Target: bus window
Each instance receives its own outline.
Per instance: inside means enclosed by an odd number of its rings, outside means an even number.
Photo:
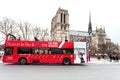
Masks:
[[[36,51],[32,48],[30,48],[30,52],[29,50],[30,54],[36,53],[34,52]]]
[[[45,49],[45,54],[48,54],[48,49]]]
[[[66,50],[63,50],[63,54],[67,53],[66,52]]]
[[[32,53],[30,54],[40,54],[40,49],[36,48],[32,48]]]
[[[31,51],[35,53],[33,54],[48,54],[49,53],[49,49],[47,47],[46,49],[44,48],[40,49],[42,48],[38,49],[40,48],[35,48]]]
[[[40,53],[39,49],[34,49],[34,54],[39,54]]]
[[[37,48],[33,48],[32,50],[32,54],[39,54],[39,50]]]
[[[40,54],[44,54],[44,49],[40,49]]]
[[[62,52],[63,54],[62,49],[58,48],[52,48],[51,51],[52,49],[52,54],[62,54]]]
[[[28,48],[18,48],[18,54],[29,54],[30,53],[30,49]]]
[[[39,49],[39,54],[48,54],[49,53],[49,49],[47,48],[45,49],[44,47],[43,49]]]
[[[73,53],[73,49],[62,49],[63,53],[66,54],[72,54]]]
[[[49,50],[49,54],[51,54],[51,50]]]
[[[5,49],[5,54],[3,55],[8,55],[13,54],[13,48],[8,47],[6,48]]]

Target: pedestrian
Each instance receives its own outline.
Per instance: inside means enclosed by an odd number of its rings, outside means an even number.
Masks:
[[[118,57],[117,55],[115,58],[116,63],[117,62],[119,62]]]
[[[97,57],[98,61],[99,60],[101,59],[99,54]]]
[[[89,63],[90,61],[90,55],[87,56]]]
[[[1,52],[0,55],[0,59],[2,55],[2,54]]]
[[[112,59],[113,61],[117,60],[114,58],[116,58],[113,54]]]
[[[111,63],[112,60],[112,55],[110,53],[109,57]]]

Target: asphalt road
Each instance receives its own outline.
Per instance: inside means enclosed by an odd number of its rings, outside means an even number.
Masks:
[[[51,64],[45,65],[47,64],[41,65],[20,65],[10,64],[6,64],[0,63],[0,80],[120,80],[120,64],[94,64],[90,63],[85,65],[70,65],[68,66],[56,64]]]

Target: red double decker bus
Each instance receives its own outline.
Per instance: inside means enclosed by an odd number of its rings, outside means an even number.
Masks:
[[[83,62],[87,62],[86,44],[86,42],[66,42],[50,41],[29,41],[21,40],[17,40],[16,37],[10,34],[8,34],[6,38],[5,45],[4,44],[5,50],[5,51],[4,55],[2,59],[3,63],[17,63],[21,64],[34,63],[56,63],[68,65],[69,64],[75,64],[75,63],[79,64]]]

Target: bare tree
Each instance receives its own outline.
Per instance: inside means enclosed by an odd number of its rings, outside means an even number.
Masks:
[[[115,50],[118,49],[117,45],[115,45],[115,44],[111,42],[106,42],[108,43],[99,45],[99,52],[105,54],[105,53],[109,55]]]
[[[33,31],[33,36],[39,38],[39,40],[48,40],[49,39],[49,35],[47,27],[46,29],[39,28],[41,27],[35,26],[37,27],[33,28],[32,33]]]
[[[0,36],[2,36],[2,38],[0,38],[0,39],[5,40],[6,34],[11,33],[9,34],[14,34],[15,36],[19,36],[16,38],[20,37],[25,40],[28,40],[34,38],[32,37],[37,37],[41,40],[48,40],[49,39],[49,35],[47,27],[46,29],[43,29],[37,26],[35,27],[31,25],[31,24],[27,22],[23,22],[17,23],[13,20],[9,18],[5,18],[7,17],[3,18],[0,22],[0,34],[1,32]]]
[[[98,47],[98,52],[103,54],[104,55],[106,53],[107,45],[103,43],[104,44],[99,44],[98,46],[99,48]]]
[[[6,34],[10,33],[11,34],[16,34],[17,31],[18,33],[17,29],[16,22],[13,20],[9,18],[5,17],[0,21],[0,26],[1,40],[0,41],[4,41],[6,36]]]
[[[21,37],[25,40],[29,40],[31,38],[32,34],[31,33],[31,29],[32,27],[30,23],[24,22],[22,23],[21,21],[18,25],[18,26],[20,30],[20,34],[23,35],[19,37]]]
[[[97,52],[97,47],[96,49],[95,45],[89,45],[90,52],[92,55],[95,54],[96,50]]]
[[[48,40],[49,39],[49,35],[47,27],[46,29],[41,29],[40,33],[40,37],[38,37],[42,40]]]
[[[107,50],[106,48],[106,53],[109,55],[110,54],[116,50],[118,50],[118,46],[111,42],[107,43],[106,42]]]
[[[41,28],[37,26],[32,29],[33,35],[35,37],[39,38],[40,36],[40,34]]]

